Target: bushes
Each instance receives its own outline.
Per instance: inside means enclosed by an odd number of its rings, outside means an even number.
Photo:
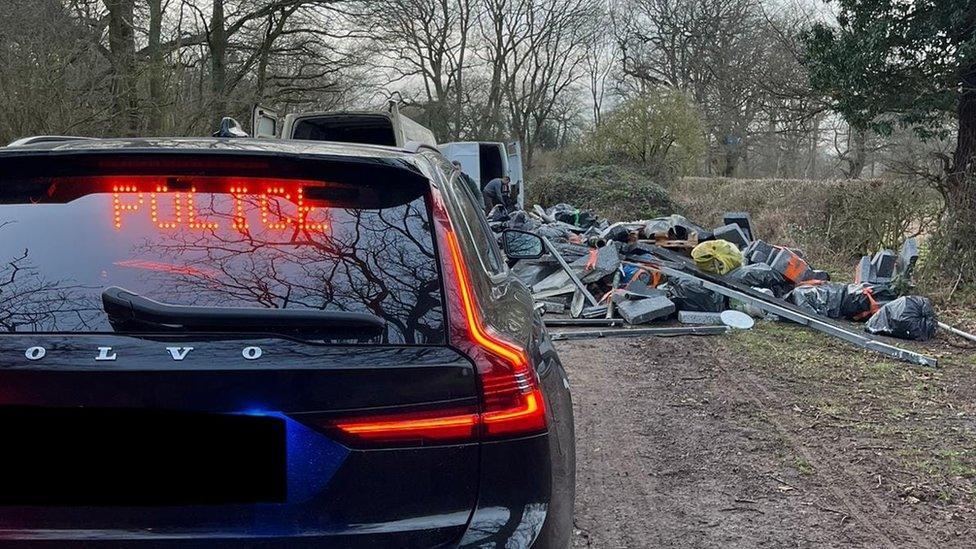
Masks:
[[[645,219],[673,213],[675,208],[665,189],[656,183],[648,176],[636,170],[619,166],[594,165],[546,174],[532,180],[526,189],[530,202],[548,207],[561,202],[569,203],[584,209],[591,209],[612,220],[626,220]]]
[[[772,243],[798,247],[803,250],[817,266],[842,268],[847,272],[852,259],[885,247],[896,249],[907,236],[924,234],[933,228],[939,209],[938,196],[927,188],[901,181],[873,181],[854,180],[832,181],[792,180],[745,180],[714,178],[686,178],[673,185],[671,196],[683,214],[707,226],[718,224],[725,211],[746,211],[751,213],[758,237]]]
[[[574,164],[599,164],[603,163],[624,164],[636,166],[655,176],[672,176],[693,173],[706,149],[703,127],[698,109],[690,97],[680,91],[670,90],[656,90],[633,98],[616,107],[596,130],[587,134],[573,151],[574,157],[569,159]]]
[[[769,179],[757,180],[715,178],[684,178],[662,187],[641,172],[617,166],[590,166],[548,174],[534,179],[527,189],[531,201],[546,206],[564,202],[591,209],[612,220],[632,220],[679,213],[706,227],[719,226],[726,211],[745,211],[751,214],[757,237],[775,244],[801,248],[816,267],[832,270],[848,279],[853,271],[853,259],[883,248],[897,249],[907,236],[928,236],[936,230],[941,203],[937,194],[926,187],[896,180],[848,180],[826,181]]]

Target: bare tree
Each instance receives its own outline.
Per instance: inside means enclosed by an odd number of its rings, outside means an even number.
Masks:
[[[97,303],[88,298],[84,287],[64,280],[50,280],[32,263],[30,249],[25,249],[13,256],[0,259],[0,326],[0,331],[15,332],[25,329],[39,331],[51,331],[89,326],[101,310]],[[0,222],[0,231],[12,222]]]
[[[138,103],[136,86],[137,82],[135,51],[135,0],[104,0],[108,13],[108,50],[107,55],[112,67],[112,84],[115,107],[116,130],[123,135],[133,135],[138,132],[139,120]]]
[[[581,78],[586,49],[596,32],[599,12],[595,2],[588,0],[538,0],[528,3],[521,19],[508,19],[507,30],[511,34],[521,33],[524,37],[503,61],[505,92],[508,103],[512,135],[522,141],[526,165],[531,166],[536,142],[550,120],[560,97],[571,90],[571,86]]]
[[[590,41],[584,48],[584,68],[591,106],[593,125],[598,128],[601,123],[605,101],[608,90],[608,82],[616,67],[616,62],[620,53],[618,43],[612,33],[600,32],[593,32]],[[601,14],[597,23],[612,24],[608,14]]]
[[[469,52],[475,0],[382,0],[365,3],[360,22],[368,33],[380,61],[372,64],[389,75],[388,85],[412,79],[420,79],[420,98],[414,102],[426,110],[424,120],[441,140],[456,139],[462,134],[464,122],[461,115],[464,111],[466,63]]]
[[[615,17],[624,26],[619,36],[624,74],[647,85],[676,88],[689,92],[702,109],[711,142],[713,167],[727,177],[736,174],[742,162],[748,162],[752,139],[757,135],[774,136],[784,131],[783,122],[798,120],[788,111],[798,105],[787,105],[792,98],[783,94],[782,83],[775,81],[774,74],[800,66],[785,34],[774,26],[758,0],[634,0],[624,4]],[[789,142],[790,154],[796,155],[800,149],[798,142]],[[805,123],[810,121],[810,112],[804,112],[799,121]],[[775,139],[780,146],[784,144],[782,139]]]

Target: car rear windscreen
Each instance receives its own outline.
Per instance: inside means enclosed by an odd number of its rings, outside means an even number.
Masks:
[[[445,341],[441,293],[425,188],[385,193],[382,200],[359,198],[356,190],[326,181],[240,177],[111,176],[63,177],[0,187],[0,332],[113,332],[100,295],[113,286],[165,304],[185,306],[315,310],[371,313],[387,322],[383,340],[391,343],[434,344]]]

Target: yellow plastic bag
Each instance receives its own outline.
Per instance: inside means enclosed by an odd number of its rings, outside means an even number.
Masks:
[[[723,240],[711,240],[697,245],[692,251],[691,255],[697,267],[701,270],[710,273],[724,275],[743,265],[743,257],[739,249],[733,243]]]

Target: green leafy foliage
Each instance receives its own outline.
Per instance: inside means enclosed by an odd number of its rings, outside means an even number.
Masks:
[[[890,133],[895,124],[914,129],[921,137],[945,137],[954,127],[957,147],[952,157],[940,157],[944,173],[926,177],[926,181],[936,188],[944,199],[946,215],[932,242],[933,264],[938,264],[943,273],[962,281],[976,283],[976,177],[976,7],[972,0],[834,0],[839,7],[837,26],[816,25],[806,35],[806,59],[812,87],[830,98],[833,107],[856,129],[872,128],[883,134]]]
[[[817,24],[804,37],[806,48],[805,64],[809,67],[811,86],[831,99],[833,108],[856,128],[872,128],[883,134],[889,134],[895,124],[913,128],[922,136],[945,133],[947,120],[956,107],[963,70],[974,63],[976,10],[971,0],[837,0],[839,11],[837,25]]]
[[[703,128],[698,108],[686,94],[676,90],[659,90],[636,97],[625,102],[607,116],[599,127],[582,141],[576,161],[584,163],[621,163],[639,166],[655,175],[686,175],[695,170],[706,148]]]

